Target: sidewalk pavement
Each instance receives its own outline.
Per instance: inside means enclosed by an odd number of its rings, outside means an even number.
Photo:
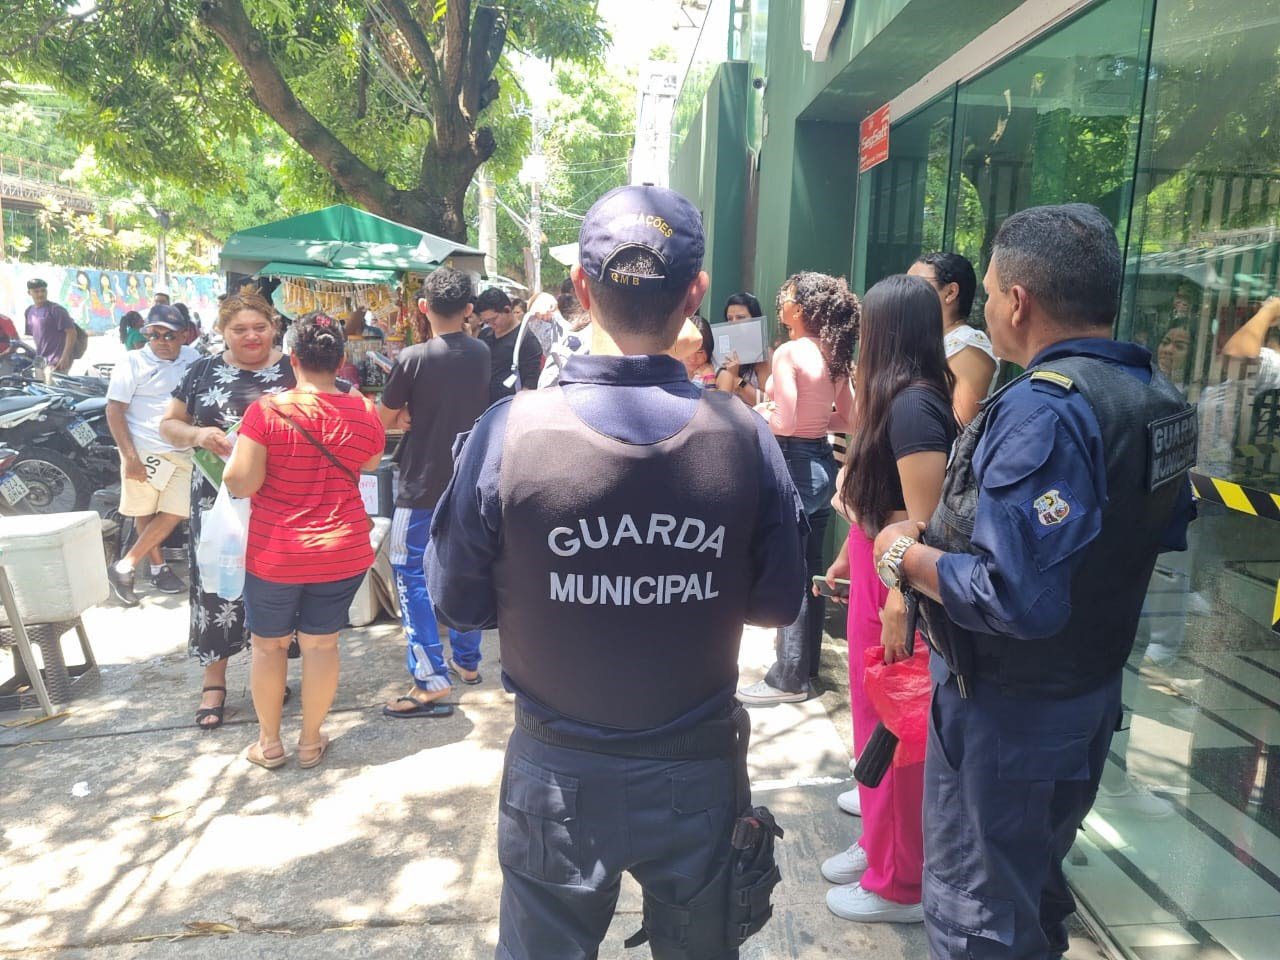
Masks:
[[[31,956],[102,960],[385,957],[492,958],[501,878],[496,851],[497,793],[504,745],[512,723],[511,698],[500,688],[497,633],[484,636],[483,685],[455,688],[456,713],[448,719],[389,720],[380,716],[380,704],[406,687],[400,629],[388,621],[342,634],[343,676],[327,729],[334,741],[321,767],[268,772],[246,763],[242,751],[257,737],[244,654],[230,663],[226,724],[210,734],[192,725],[201,671],[186,655],[186,599],[151,594],[135,609],[97,607],[84,618],[102,671],[69,705],[69,717],[13,727],[38,713],[0,713],[0,959]],[[783,882],[775,892],[775,919],[741,951],[744,959],[873,956],[887,960],[920,960],[928,954],[921,926],[852,924],[827,912],[818,862],[851,842],[861,822],[838,811],[834,797],[850,786],[847,720],[828,716],[848,693],[837,689],[809,702],[754,710],[750,763],[756,801],[769,805],[787,832],[778,846]],[[621,942],[639,927],[640,891],[628,877],[601,958],[643,960],[647,949],[624,951]],[[743,675],[755,680],[772,658],[772,631],[749,629],[743,645]],[[838,642],[829,640],[822,673],[838,688],[846,670]],[[296,694],[285,710],[285,746],[296,742],[299,706]],[[1082,946],[1071,960],[1101,956]],[[289,683],[300,685],[296,663]]]

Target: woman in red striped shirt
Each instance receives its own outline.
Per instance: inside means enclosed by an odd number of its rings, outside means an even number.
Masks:
[[[264,398],[246,411],[224,481],[232,496],[252,496],[244,600],[253,651],[251,689],[260,727],[259,740],[248,748],[247,760],[268,769],[279,768],[288,760],[279,735],[287,666],[287,651],[296,630],[302,653],[302,727],[297,747],[298,765],[311,768],[321,761],[329,743],[320,728],[336,693],[339,668],[337,638],[353,597],[375,556],[369,538],[370,525],[358,488],[359,470],[376,468],[384,451],[385,433],[372,404],[357,392],[344,392],[336,383],[336,372],[344,358],[344,335],[341,323],[319,312],[297,319],[291,363],[297,379],[297,388]]]

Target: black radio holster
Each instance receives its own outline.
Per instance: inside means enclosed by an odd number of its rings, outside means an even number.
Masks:
[[[767,807],[751,807],[746,758],[750,728],[747,712],[739,706],[731,718],[737,729],[735,773],[738,808],[744,812],[735,820],[728,838],[730,849],[721,869],[687,904],[670,905],[644,892],[642,929],[624,942],[629,949],[649,941],[654,960],[717,960],[737,956],[737,949],[750,937],[761,930],[772,916],[771,893],[781,878],[775,859],[775,841],[785,834]]]

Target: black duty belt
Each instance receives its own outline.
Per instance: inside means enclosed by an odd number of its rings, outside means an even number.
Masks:
[[[735,757],[739,743],[750,728],[749,716],[741,705],[735,704],[731,714],[720,719],[706,722],[688,730],[662,736],[640,735],[601,739],[578,736],[551,728],[516,703],[516,722],[519,729],[540,742],[553,746],[586,751],[611,756],[644,759],[692,760]]]
[[[973,660],[972,679],[977,680],[999,682],[1001,678],[1002,659],[997,655],[986,653],[979,653],[974,656]]]

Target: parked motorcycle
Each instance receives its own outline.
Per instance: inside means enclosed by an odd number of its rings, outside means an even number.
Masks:
[[[13,507],[27,498],[30,489],[20,475],[12,471],[12,466],[19,456],[19,451],[5,447],[0,447],[0,503],[9,507]]]
[[[21,341],[12,341],[9,350],[0,357],[0,386],[24,388],[28,386],[46,387],[71,394],[80,399],[92,397],[105,397],[108,381],[104,375],[73,375],[53,372],[46,381],[43,371],[37,369],[37,365],[41,363],[31,346]]]
[[[19,477],[28,490],[20,497],[16,497],[17,485],[11,486],[10,491],[16,498],[12,502],[0,491],[0,509],[13,513],[52,513],[86,509],[94,490],[118,479],[118,455],[108,436],[104,442],[95,423],[100,420],[105,431],[105,399],[79,401],[54,393],[41,394],[13,393],[0,398],[0,445],[20,451],[7,471]]]

